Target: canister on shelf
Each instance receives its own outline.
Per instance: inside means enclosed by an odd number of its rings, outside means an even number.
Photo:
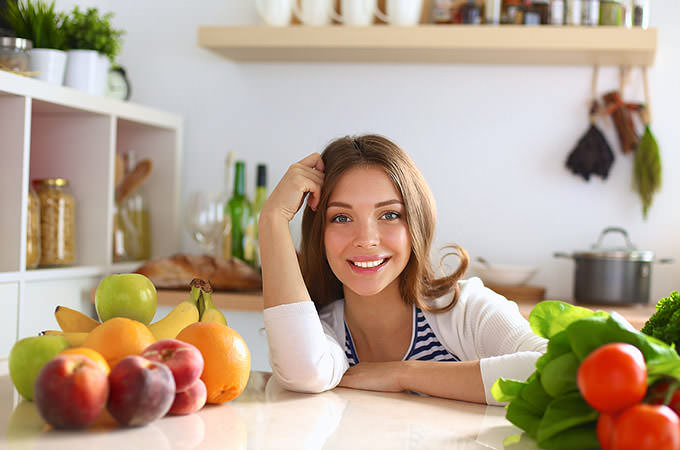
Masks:
[[[522,4],[521,0],[503,0],[502,8],[501,13],[501,24],[515,24],[519,25],[523,24],[524,20],[524,13]]]
[[[590,26],[595,26],[599,25],[599,12],[600,0],[582,0],[581,19],[581,25]]]
[[[40,237],[40,201],[36,193],[32,187],[29,187],[28,199],[27,224],[26,228],[27,232],[26,247],[26,269],[32,269],[37,267],[40,261],[41,246]]]
[[[649,0],[633,0],[632,15],[632,25],[638,27],[645,29],[649,26]]]
[[[32,47],[32,42],[26,39],[4,36],[0,36],[0,69],[16,72],[27,72],[29,68],[29,52]]]
[[[581,25],[582,7],[583,0],[566,0],[565,19],[565,25]]]
[[[62,266],[72,264],[75,260],[75,201],[68,187],[70,182],[63,178],[49,178],[34,181],[34,185],[40,204],[40,225],[41,247],[40,266]]]
[[[565,25],[565,5],[564,0],[550,0],[550,16],[549,23],[552,25]]]
[[[600,0],[599,24],[605,26],[623,26],[625,23],[625,8],[621,1],[622,0]]]

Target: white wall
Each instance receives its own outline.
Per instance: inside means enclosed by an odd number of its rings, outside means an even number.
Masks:
[[[232,149],[248,162],[249,185],[254,183],[254,165],[262,160],[270,166],[270,188],[291,162],[324,147],[331,139],[347,134],[378,132],[393,139],[411,154],[429,181],[438,201],[439,219],[436,247],[454,241],[466,247],[470,254],[498,262],[538,264],[541,268],[533,283],[548,286],[548,296],[567,299],[572,293],[573,262],[552,258],[553,251],[586,250],[606,225],[625,226],[637,247],[655,251],[659,257],[680,257],[680,210],[673,201],[680,190],[675,168],[680,164],[680,129],[677,125],[677,82],[680,78],[680,2],[668,0],[653,1],[651,23],[659,29],[659,51],[650,75],[654,131],[662,149],[664,183],[646,222],[642,220],[640,202],[632,190],[632,157],[620,154],[612,126],[604,127],[617,156],[608,180],[593,179],[588,183],[568,172],[563,161],[586,128],[592,69],[581,67],[551,67],[371,64],[299,64],[233,63],[196,46],[198,26],[215,24],[234,25],[258,23],[252,0],[245,0],[85,1],[57,0],[58,9],[68,9],[76,3],[115,12],[114,24],[127,30],[121,59],[133,83],[132,101],[179,113],[185,118],[184,196],[193,189],[215,189],[222,186],[224,156]],[[679,287],[680,261],[673,265],[656,265],[653,269],[653,300]],[[618,87],[618,70],[601,69],[600,92]],[[626,93],[630,99],[642,100],[641,76],[636,70]],[[184,250],[198,250],[185,233]]]

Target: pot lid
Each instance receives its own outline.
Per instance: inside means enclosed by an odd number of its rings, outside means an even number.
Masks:
[[[591,250],[586,251],[574,252],[573,256],[583,258],[612,259],[635,261],[646,261],[651,262],[654,258],[654,252],[650,251],[637,250],[630,240],[627,233],[624,229],[617,227],[610,227],[603,230],[597,242],[591,246]],[[625,246],[613,247],[605,247],[602,243],[605,235],[612,232],[616,232],[622,234],[625,240]]]
[[[9,48],[21,50],[30,50],[32,47],[32,41],[26,39],[7,36],[0,36],[0,47],[5,48]]]

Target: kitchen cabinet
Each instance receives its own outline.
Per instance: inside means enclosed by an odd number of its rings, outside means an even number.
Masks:
[[[142,106],[88,94],[79,91],[0,71],[0,145],[4,162],[0,167],[0,203],[4,207],[0,222],[3,250],[0,254],[0,334],[0,357],[6,357],[15,339],[58,327],[52,314],[58,304],[93,313],[88,294],[102,277],[111,273],[131,271],[140,263],[112,263],[115,154],[135,150],[139,158],[151,158],[155,165],[145,185],[152,231],[152,256],[164,256],[176,251],[180,244],[180,192],[183,120],[179,116]],[[26,258],[28,188],[32,179],[62,177],[70,181],[69,188],[76,201],[76,261],[69,267],[27,269]]]
[[[516,26],[423,25],[412,27],[377,25],[366,27],[333,26],[297,26],[279,27],[257,26],[201,26],[198,30],[198,45],[231,60],[251,62],[373,62],[502,64],[651,66],[654,62],[657,46],[657,29],[626,28],[622,27]]]

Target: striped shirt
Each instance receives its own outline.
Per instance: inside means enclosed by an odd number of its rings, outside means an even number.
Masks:
[[[438,340],[428,323],[421,309],[413,306],[414,311],[411,344],[408,350],[402,360],[441,361],[460,361],[460,358],[448,351]],[[350,366],[357,365],[359,361],[350,331],[345,320],[344,326],[345,328],[345,343],[344,350]]]

